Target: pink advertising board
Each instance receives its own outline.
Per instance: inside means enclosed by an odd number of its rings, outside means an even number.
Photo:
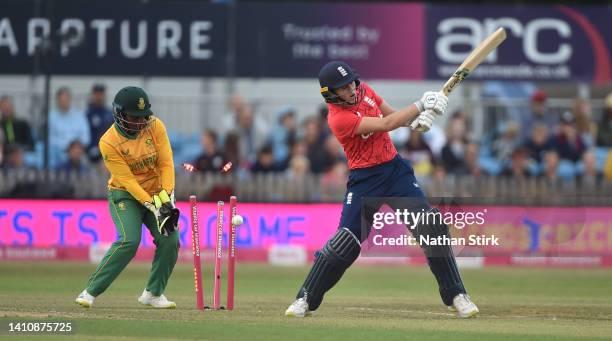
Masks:
[[[517,255],[529,257],[550,256],[573,256],[612,255],[612,207],[543,207],[521,206],[474,206],[461,205],[449,206],[439,206],[445,221],[451,228],[451,237],[449,241],[457,256],[484,256]],[[374,223],[372,231],[362,246],[362,256],[406,256],[422,254],[420,247],[428,243],[408,232],[406,226],[415,226],[409,216],[407,225],[398,223],[403,216],[393,210],[387,206],[383,206],[379,212],[393,215],[385,222],[382,214]]]
[[[0,245],[59,246],[82,246],[97,243],[111,243],[116,239],[117,233],[109,213],[107,201],[97,200],[87,201],[83,200],[0,200]],[[238,203],[238,213],[244,217],[244,223],[237,231],[236,244],[238,248],[265,248],[273,244],[298,244],[310,248],[318,248],[323,245],[336,228],[339,220],[341,206],[334,204],[246,204]],[[214,246],[216,211],[216,203],[199,203],[198,208],[201,247],[210,248]],[[181,202],[176,205],[181,210],[180,225],[180,240],[182,245],[191,245],[191,231],[189,220],[189,203]],[[143,227],[141,246],[153,247],[152,239],[147,229]],[[227,231],[224,232],[224,243],[227,244]],[[227,230],[227,220],[223,228]]]
[[[478,247],[479,252],[490,255],[516,254],[531,255],[543,254],[554,255],[612,255],[612,207],[529,207],[507,206],[465,206],[460,209],[468,212],[485,211],[485,224],[479,225],[472,224],[460,230],[454,229],[453,236],[482,235],[497,235],[501,245]],[[19,200],[1,199],[0,204],[0,246],[60,246],[73,247],[86,246],[98,243],[112,243],[116,238],[116,232],[108,211],[107,202],[99,200],[86,201],[78,200]],[[237,229],[237,248],[242,249],[265,249],[274,244],[290,244],[303,246],[310,251],[320,248],[337,228],[341,209],[341,204],[272,204],[238,203],[238,213],[244,217],[244,224]],[[198,207],[200,230],[200,241],[203,248],[212,248],[214,244],[214,228],[216,216],[216,203],[200,203]],[[182,245],[191,245],[191,231],[188,214],[189,210],[188,203],[181,201],[180,238]],[[149,232],[143,227],[141,244],[146,248],[153,246]],[[228,236],[224,233],[224,244]],[[459,250],[469,251],[470,247]]]

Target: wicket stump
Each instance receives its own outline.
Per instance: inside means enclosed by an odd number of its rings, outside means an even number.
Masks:
[[[202,285],[201,264],[199,234],[196,196],[191,194],[190,198],[190,206],[192,233],[192,251],[193,255],[194,277],[195,291],[196,293],[197,309],[204,310],[204,302]]]
[[[197,204],[196,195],[190,195],[192,235],[192,247],[194,270],[194,277],[197,307],[200,311],[209,308],[204,303],[200,250],[198,224]],[[236,226],[233,221],[237,210],[237,196],[231,196],[229,203],[228,244],[227,292],[227,310],[233,310],[234,306],[235,274],[236,252],[235,244],[236,242]],[[215,249],[215,262],[213,292],[213,302],[212,309],[216,310],[221,309],[225,309],[221,304],[221,284],[222,264],[223,242],[223,233],[224,201],[218,201],[217,205]]]

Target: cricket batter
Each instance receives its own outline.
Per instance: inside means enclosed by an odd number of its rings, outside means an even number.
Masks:
[[[113,104],[114,123],[99,140],[99,148],[105,165],[111,174],[108,184],[108,200],[110,212],[119,238],[113,244],[89,279],[87,286],[76,299],[76,303],[87,308],[91,307],[95,299],[107,289],[136,254],[141,238],[142,223],[146,225],[153,238],[156,249],[148,282],[137,302],[157,308],[176,308],[175,302],[169,301],[163,294],[178,257],[179,239],[177,228],[179,212],[175,206],[173,193],[175,180],[172,151],[165,127],[161,120],[152,115],[149,99],[144,90],[138,87],[129,86],[122,89],[116,94]]]
[[[361,206],[363,197],[407,197],[420,198],[425,202],[425,195],[418,186],[411,164],[400,157],[390,138],[388,132],[400,127],[408,126],[416,119],[422,131],[427,131],[432,125],[436,115],[444,115],[449,99],[440,92],[425,92],[420,100],[401,110],[395,110],[370,87],[359,80],[359,76],[346,62],[334,61],[324,65],[319,74],[320,91],[329,108],[328,122],[330,129],[343,146],[350,170],[346,193],[338,230],[317,254],[313,265],[298,293],[296,299],[285,312],[286,316],[305,317],[319,307],[326,292],[335,285],[360,254],[361,244],[368,236],[361,236]],[[451,310],[455,310],[461,318],[473,317],[480,311],[467,295],[450,246],[435,246],[435,250],[424,249],[429,266],[437,281],[442,300]],[[425,233],[432,238],[449,234],[449,227],[441,222],[430,226],[419,226],[412,233]]]

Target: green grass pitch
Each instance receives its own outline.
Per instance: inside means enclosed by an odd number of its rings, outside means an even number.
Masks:
[[[236,307],[234,311],[199,311],[195,309],[192,267],[186,264],[178,265],[166,292],[168,297],[177,302],[178,310],[157,310],[141,306],[136,301],[146,282],[149,264],[131,263],[109,290],[98,298],[91,309],[83,309],[74,303],[75,297],[83,288],[88,275],[96,266],[86,263],[0,263],[0,320],[3,329],[0,333],[0,339],[6,337],[7,321],[50,320],[70,320],[75,322],[75,334],[54,336],[27,335],[28,339],[109,340],[182,340],[186,339],[227,340],[261,339],[266,340],[338,339],[483,340],[503,339],[540,340],[612,339],[612,270],[490,268],[462,271],[470,294],[481,310],[481,316],[465,321],[454,317],[440,302],[433,277],[425,267],[391,266],[356,266],[350,269],[339,284],[327,296],[321,308],[311,317],[303,319],[287,318],[283,315],[308,269],[276,267],[250,264],[237,264]],[[212,270],[210,264],[204,264],[205,304],[212,303]]]

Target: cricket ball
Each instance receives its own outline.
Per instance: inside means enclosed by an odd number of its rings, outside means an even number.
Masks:
[[[232,219],[232,224],[235,226],[240,226],[243,222],[243,217],[239,215],[235,215]]]

